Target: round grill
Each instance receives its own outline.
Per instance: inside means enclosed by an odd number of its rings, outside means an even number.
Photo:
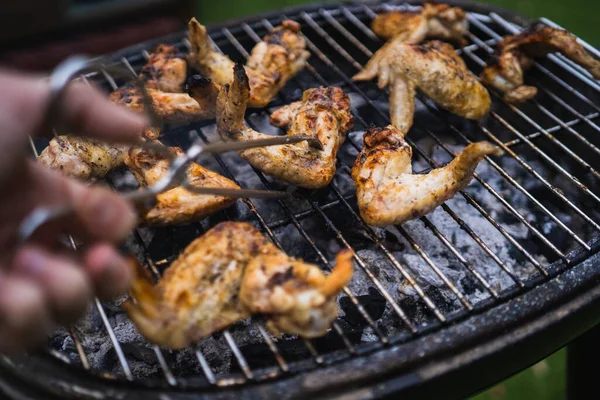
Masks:
[[[355,277],[338,300],[342,314],[325,337],[309,341],[290,336],[275,340],[257,319],[240,322],[186,350],[171,352],[145,343],[118,305],[95,302],[88,315],[76,326],[53,333],[46,351],[39,354],[0,359],[3,372],[1,385],[6,391],[50,398],[113,398],[184,399],[201,392],[208,398],[287,398],[346,393],[360,399],[401,391],[408,397],[429,395],[464,396],[550,353],[598,320],[593,314],[600,291],[592,286],[600,276],[596,254],[600,219],[600,168],[599,85],[581,68],[558,54],[539,61],[526,75],[527,83],[540,88],[536,99],[520,106],[509,105],[492,92],[493,108],[487,120],[477,123],[452,116],[419,93],[415,124],[407,138],[414,150],[413,170],[425,172],[449,161],[457,150],[474,141],[487,140],[505,149],[505,157],[481,163],[471,185],[425,218],[385,229],[370,228],[359,218],[349,169],[362,145],[362,134],[369,125],[388,125],[388,94],[371,82],[354,83],[350,79],[382,44],[368,27],[376,13],[396,9],[416,9],[416,5],[391,3],[374,5],[350,4],[293,9],[213,27],[209,32],[217,47],[236,61],[244,61],[252,47],[269,30],[285,19],[300,21],[311,55],[308,67],[288,83],[270,106],[247,114],[247,124],[259,131],[277,133],[268,123],[268,114],[279,106],[299,99],[304,89],[317,86],[340,86],[350,95],[356,124],[339,153],[337,174],[330,187],[316,191],[298,190],[292,200],[275,201],[247,200],[202,222],[183,227],[137,230],[126,246],[159,275],[189,242],[219,222],[227,219],[250,221],[286,252],[330,270],[334,255],[345,247],[355,251]],[[505,12],[462,2],[451,2],[469,11],[469,44],[458,52],[477,75],[502,36],[520,31],[528,21]],[[286,189],[284,185],[262,174],[234,155],[216,155],[200,163],[249,188]],[[185,32],[128,48],[107,58],[139,72],[148,53],[157,43],[171,43],[188,52]],[[185,148],[198,137],[208,142],[218,139],[213,121],[168,128],[163,142]],[[82,77],[113,90],[124,83],[100,70]],[[114,171],[106,181],[118,190],[135,188],[127,171]],[[34,143],[39,152],[47,143]],[[599,55],[598,50],[585,45],[592,54]]]

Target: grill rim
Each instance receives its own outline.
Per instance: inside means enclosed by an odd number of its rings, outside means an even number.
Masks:
[[[462,398],[494,383],[550,354],[593,326],[600,322],[600,286],[594,284],[600,280],[600,254],[597,253],[535,288],[451,326],[402,344],[388,346],[363,357],[356,357],[320,368],[271,381],[249,382],[244,386],[203,388],[202,397],[208,399],[296,398],[298,393],[324,396],[355,392],[356,397],[377,398],[392,393],[401,394],[406,398],[423,398],[424,390],[449,398]],[[143,381],[108,380],[78,367],[65,363],[57,369],[57,359],[47,354],[0,357],[0,387],[33,387],[45,393],[52,393],[62,399],[87,397],[101,399],[115,398],[163,400],[165,395],[174,400],[189,399],[196,388],[188,387],[176,390],[165,382],[157,380],[148,385]],[[469,378],[470,386],[464,384],[465,378]]]
[[[589,242],[593,250],[588,252],[581,248],[567,254],[573,265],[569,268],[560,260],[546,266],[552,279],[538,275],[527,281],[524,287],[504,291],[497,300],[480,302],[470,313],[462,312],[443,324],[437,322],[409,337],[390,341],[392,345],[377,343],[354,356],[343,360],[335,359],[330,365],[292,374],[281,373],[277,378],[258,382],[250,380],[244,384],[229,388],[212,385],[179,385],[179,392],[162,380],[136,379],[132,382],[124,379],[110,380],[93,370],[87,371],[77,366],[62,363],[60,374],[66,377],[64,381],[57,382],[57,358],[47,354],[13,357],[0,356],[0,370],[17,379],[24,379],[27,386],[33,384],[66,399],[89,391],[90,398],[98,384],[103,397],[109,388],[116,391],[109,395],[121,394],[127,398],[159,398],[164,393],[176,399],[188,398],[187,390],[205,389],[210,397],[226,395],[232,398],[251,398],[289,394],[306,391],[308,385],[320,394],[339,389],[335,394],[356,389],[356,384],[350,388],[348,383],[369,382],[369,386],[377,396],[401,390],[411,390],[424,382],[414,371],[403,373],[407,369],[416,368],[444,353],[443,346],[435,346],[450,338],[460,338],[467,346],[463,352],[453,345],[447,350],[447,360],[476,357],[482,353],[477,349],[498,339],[506,329],[529,329],[532,335],[555,338],[537,326],[546,326],[553,322],[551,317],[560,314],[564,308],[569,309],[568,317],[579,318],[585,306],[599,306],[600,293],[587,287],[595,280],[600,279],[600,272],[589,271],[589,263],[596,265],[600,262],[600,255],[594,253],[599,250],[600,236]],[[317,11],[322,8],[359,6],[364,3],[349,2],[323,3],[283,8],[269,12],[230,20],[208,26],[209,32],[234,27],[241,23],[263,19],[281,19],[282,14]],[[465,0],[447,0],[448,4],[462,7],[471,12],[487,14],[494,12],[511,22],[523,26],[530,22],[527,18],[499,7],[475,3]],[[104,57],[107,60],[116,61],[126,54],[148,48],[163,41],[181,37],[181,31],[131,46]],[[531,306],[522,311],[527,315],[505,319],[499,324],[487,325],[487,321],[498,319],[503,310],[509,313],[511,306],[522,302]],[[487,332],[453,335],[458,328],[480,322]],[[365,372],[371,358],[389,364],[387,369]],[[466,370],[477,371],[481,369],[462,365],[448,370],[438,377],[446,378],[448,374]],[[588,301],[571,310],[565,302],[588,295]],[[416,344],[428,341],[430,348],[424,358],[416,349]],[[508,338],[495,354],[500,353],[507,347],[518,345],[521,341]],[[569,341],[561,341],[555,346],[545,346],[546,351],[535,359],[540,359]],[[347,376],[346,381],[338,382],[324,378],[324,373]],[[130,392],[133,387],[137,389],[164,389],[159,394],[142,391]],[[424,0],[409,0],[402,3],[421,6]],[[406,359],[398,363],[396,352],[403,352]],[[477,347],[468,346],[472,340],[483,340]],[[553,305],[546,304],[543,299],[555,298]],[[0,380],[0,388],[7,385],[4,375]],[[435,391],[448,396],[452,393],[444,389]],[[383,3],[376,0],[365,3],[372,6]],[[549,312],[548,316],[535,317],[544,312]],[[595,324],[597,317],[594,323],[587,323],[585,330]],[[389,379],[390,374],[405,373]],[[187,378],[186,382],[195,382],[195,378]],[[221,32],[216,32],[216,37],[223,36]],[[500,376],[489,384],[505,377]],[[478,389],[463,393],[467,395]],[[456,320],[456,325],[447,326]],[[525,323],[519,324],[522,319],[526,319]],[[568,289],[566,283],[573,284]]]

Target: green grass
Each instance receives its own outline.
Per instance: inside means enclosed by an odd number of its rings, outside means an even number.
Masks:
[[[548,358],[488,390],[472,398],[471,400],[528,400],[532,399],[561,400],[565,398],[565,366],[566,350],[561,350]],[[585,40],[600,47],[600,25],[597,21],[600,10],[600,0],[485,0],[482,1],[515,11],[531,18],[546,17],[576,34]],[[296,0],[221,0],[217,1],[198,1],[196,8],[196,15],[203,23],[213,23],[233,18],[291,6],[326,1]]]
[[[522,14],[531,18],[546,17],[573,32],[596,46],[600,46],[599,25],[597,21],[600,10],[600,0],[485,0],[480,2],[496,5]],[[254,14],[266,11],[295,5],[331,2],[326,0],[220,0],[216,1],[197,1],[196,14],[205,23],[217,22],[236,17]]]
[[[566,350],[563,349],[537,364],[510,378],[490,389],[478,395],[471,398],[471,400],[559,400],[565,399],[565,372]]]

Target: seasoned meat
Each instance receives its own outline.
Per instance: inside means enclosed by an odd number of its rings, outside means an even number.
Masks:
[[[284,20],[281,25],[275,28],[268,34],[253,48],[246,66],[246,73],[249,79],[250,87],[250,96],[248,104],[251,107],[265,107],[290,78],[303,69],[310,54],[305,50],[306,44],[304,39],[300,32],[300,26],[296,21]],[[189,38],[192,45],[192,49],[189,60],[191,65],[204,75],[220,85],[232,83],[234,63],[229,57],[215,50],[211,43],[205,27],[194,18],[189,22]]]
[[[159,44],[149,56],[146,64],[142,69],[140,74],[147,83],[147,87],[165,92],[182,92],[187,75],[187,63],[185,55],[174,46],[163,44]]]
[[[390,86],[390,110],[392,124],[406,134],[413,125],[415,88],[420,89],[442,107],[460,116],[471,119],[480,119],[490,111],[491,100],[487,90],[467,68],[464,62],[449,44],[437,41],[432,41],[422,45],[409,44],[397,42],[387,44],[374,55],[362,71],[352,78],[357,81],[368,80],[378,77],[378,87],[383,88]]]
[[[350,112],[350,99],[340,88],[334,87],[306,89],[301,101],[283,107],[273,113],[270,121],[279,127],[288,128],[287,135],[308,135],[317,138],[323,146],[323,150],[310,147],[305,141],[301,143],[257,148],[240,151],[239,155],[252,165],[268,174],[298,186],[309,188],[319,188],[328,185],[335,173],[335,162],[338,149],[345,139],[347,131],[352,127],[353,118]],[[249,86],[247,77],[241,65],[237,65],[232,86],[226,85],[221,89],[217,103],[217,124],[219,133],[224,141],[242,141],[270,137],[268,135],[252,130],[243,121],[249,94]]]
[[[283,332],[310,338],[324,335],[338,314],[337,295],[352,277],[352,252],[345,250],[338,255],[337,264],[330,275],[325,276],[319,268],[288,256],[269,241],[252,224],[237,222],[222,222],[192,242],[170,266],[156,285],[152,284],[145,270],[136,267],[137,275],[132,290],[132,296],[137,302],[128,301],[123,305],[139,331],[151,342],[167,348],[180,349],[229,325],[254,314],[263,314],[268,320],[267,326],[276,334]]]
[[[397,41],[406,43],[417,44],[429,39],[437,39],[455,42],[461,45],[465,45],[466,41],[463,36],[468,30],[468,23],[465,12],[461,8],[455,7],[451,7],[446,4],[425,3],[420,12],[394,11],[378,15],[372,22],[372,30],[379,36],[386,39],[393,39]]]
[[[141,222],[148,225],[169,225],[187,223],[199,220],[218,211],[234,204],[237,199],[227,197],[193,193],[180,186],[159,194],[152,208],[140,210]],[[126,164],[134,174],[140,186],[152,186],[168,174],[170,163],[166,156],[142,149],[131,147],[125,159]],[[238,185],[226,178],[197,164],[192,162],[188,168],[187,173],[188,182],[199,187],[210,187],[239,189]],[[183,150],[174,146],[171,150],[177,155],[183,155]]]
[[[505,37],[497,46],[492,60],[481,74],[481,80],[486,84],[502,92],[506,101],[512,103],[518,103],[526,101],[534,97],[537,93],[537,88],[525,85],[523,75],[525,71],[533,65],[533,59],[554,52],[559,52],[589,71],[595,79],[600,79],[600,61],[590,56],[577,41],[576,37],[566,31],[541,25],[536,25],[518,34]]]
[[[92,139],[66,135],[54,137],[43,151],[37,160],[48,167],[61,171],[65,175],[80,179],[101,178],[112,169],[117,167],[123,164],[127,147],[122,145],[109,144]]]
[[[369,128],[364,135],[365,148],[358,155],[352,170],[352,175],[357,191],[357,201],[362,219],[370,225],[383,226],[402,223],[409,220],[418,218],[428,213],[453,196],[470,182],[475,168],[485,155],[501,155],[502,151],[488,142],[481,142],[470,144],[451,162],[443,167],[435,169],[425,174],[413,174],[411,165],[412,149],[405,141],[402,132],[390,124],[387,128]]]

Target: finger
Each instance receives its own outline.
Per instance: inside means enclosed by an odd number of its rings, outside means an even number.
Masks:
[[[68,258],[54,255],[39,248],[29,246],[18,251],[13,263],[13,273],[37,286],[42,289],[46,303],[55,321],[59,324],[67,324],[73,322],[85,313],[88,305],[92,298],[92,285],[81,267]]]
[[[14,354],[30,348],[43,342],[52,328],[49,310],[45,304],[43,291],[34,284],[18,277],[2,276],[0,280],[0,352],[7,354]]]
[[[130,204],[116,193],[106,188],[98,186],[86,186],[81,183],[62,176],[59,172],[51,170],[32,161],[30,165],[31,171],[31,191],[29,195],[31,197],[30,208],[40,205],[60,205],[69,204],[74,206],[74,213],[56,222],[46,235],[55,233],[59,228],[66,228],[68,232],[82,238],[93,240],[115,242],[125,238],[135,225],[137,218]]]
[[[108,101],[102,93],[93,87],[80,83],[72,83],[66,91],[61,109],[64,120],[70,130],[75,133],[109,141],[126,142],[132,142],[137,140],[140,134],[148,125],[146,118],[141,114],[136,113]]]
[[[126,292],[130,285],[132,278],[131,271],[126,262],[113,247],[107,244],[99,244],[88,250],[84,256],[84,262],[85,268],[94,285],[95,291],[98,296],[103,299],[108,300]]]
[[[59,116],[70,130],[75,134],[93,137],[110,141],[127,142],[135,141],[147,125],[145,117],[112,103],[96,89],[80,82],[73,82],[68,85],[59,108]],[[28,135],[33,134],[42,127],[48,108],[50,97],[50,93],[48,81],[37,77],[21,74],[14,72],[0,71],[0,85],[3,89],[0,99],[4,96],[11,100],[4,102],[7,119],[13,134]]]

